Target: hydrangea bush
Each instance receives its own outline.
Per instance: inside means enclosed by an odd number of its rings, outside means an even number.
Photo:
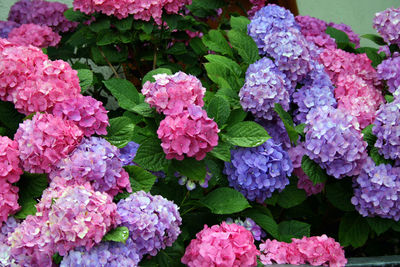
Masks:
[[[359,35],[341,21],[329,22],[307,16],[296,16],[283,7],[256,0],[241,7],[231,1],[178,0],[158,1],[102,1],[74,0],[72,9],[61,3],[39,0],[20,0],[11,7],[8,21],[0,23],[0,266],[125,266],[259,266],[279,263],[345,266],[349,257],[391,255],[399,252],[400,206],[398,196],[400,192],[399,64],[398,8],[390,8],[377,14],[372,23],[380,35]],[[360,47],[360,37],[375,41],[379,48]]]

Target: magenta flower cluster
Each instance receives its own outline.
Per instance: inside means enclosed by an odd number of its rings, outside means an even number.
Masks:
[[[264,243],[260,244],[260,249],[261,253],[260,258],[261,263],[267,265],[276,263],[279,264],[294,264],[292,265],[309,264],[315,266],[328,265],[332,267],[344,267],[348,261],[345,257],[343,248],[332,238],[323,235],[321,236],[304,237],[300,239],[293,238],[291,243],[280,242],[276,240],[271,240],[267,239]]]
[[[373,21],[373,26],[383,38],[386,43],[391,44],[395,44],[400,45],[400,8],[389,8],[381,12],[376,13],[375,17]]]
[[[250,231],[241,226],[234,223],[232,224],[228,224],[224,222],[220,225],[215,225],[210,228],[206,225],[205,225],[203,230],[196,234],[196,239],[193,239],[187,247],[181,262],[190,267],[207,267],[211,266],[220,267],[226,266],[239,267],[248,267],[257,266],[257,257],[260,253],[254,244],[254,239]]]
[[[35,24],[22,24],[22,25],[13,29],[8,35],[8,40],[13,43],[24,46],[32,45],[41,48],[46,48],[50,46],[55,46],[61,41],[61,37],[58,33],[54,32],[51,28],[47,26],[43,26]]]
[[[310,42],[314,43],[317,47],[324,48],[336,48],[337,46],[334,39],[329,35],[325,32],[327,28],[327,22],[324,21],[317,18],[312,17],[308,16],[296,16],[295,19],[299,26],[300,26],[302,35]]]

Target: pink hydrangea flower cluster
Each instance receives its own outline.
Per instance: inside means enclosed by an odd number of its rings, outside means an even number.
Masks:
[[[295,19],[301,28],[301,32],[304,37],[309,41],[313,43],[317,46],[323,48],[336,48],[337,46],[334,39],[332,38],[325,32],[327,28],[327,23],[324,21],[317,18],[312,17],[308,16],[296,16]]]
[[[79,10],[84,13],[88,14],[92,14],[95,12],[100,12],[110,16],[113,15],[120,19],[126,18],[133,13],[135,19],[149,21],[152,17],[157,24],[161,25],[161,19],[164,9],[169,14],[177,14],[180,9],[187,5],[191,4],[191,0],[161,0],[145,1],[123,0],[74,0],[73,5],[75,10]]]
[[[183,161],[185,153],[188,157],[194,157],[198,160],[202,160],[206,155],[207,152],[211,151],[214,147],[218,145],[218,126],[212,119],[208,118],[206,111],[202,110],[200,106],[191,105],[184,111],[178,115],[172,116],[168,116],[163,120],[161,122],[158,130],[157,131],[158,137],[162,142],[161,146],[166,154],[166,159],[171,159],[175,158]]]
[[[291,264],[298,265],[307,263],[314,266],[328,265],[331,267],[342,267],[346,265],[347,261],[345,257],[344,251],[340,244],[332,238],[322,235],[323,236],[304,237],[301,239],[292,238],[292,243],[280,242],[276,240],[266,240],[264,243],[260,244],[260,249],[261,253],[260,257],[261,263],[267,265],[275,263],[280,264]]]
[[[258,11],[265,6],[266,2],[266,0],[250,0],[250,2],[252,5],[251,9],[247,12],[249,18],[251,19],[255,14]]]
[[[55,104],[52,113],[56,116],[63,118],[65,120],[69,120],[74,122],[83,132],[86,137],[89,137],[96,133],[96,134],[101,135],[106,135],[107,131],[106,129],[109,124],[107,113],[108,113],[103,106],[102,102],[98,101],[90,96],[86,96],[78,95],[77,97],[67,101],[60,102]]]
[[[24,170],[34,173],[49,173],[55,164],[57,164],[61,159],[66,157],[79,144],[83,137],[83,133],[73,122],[64,120],[49,114],[36,113],[31,120],[27,120],[20,124],[19,128],[16,133],[14,138],[18,145],[20,153],[20,157],[22,164]]]
[[[207,267],[211,266],[220,267],[226,266],[237,267],[244,267],[257,266],[257,257],[260,253],[254,244],[254,239],[251,232],[243,227],[234,223],[230,225],[224,222],[220,225],[215,225],[210,228],[206,225],[205,225],[203,230],[199,232],[186,249],[185,253],[181,261],[190,267]]]
[[[19,27],[15,28],[9,33],[8,37],[9,41],[17,44],[26,46],[31,45],[41,48],[45,48],[51,46],[55,46],[61,41],[61,36],[57,33],[53,31],[50,27],[33,24],[24,24]]]
[[[70,186],[65,188],[59,185],[52,185],[44,191],[41,201],[36,205],[37,211],[36,215],[29,215],[26,220],[21,223],[9,237],[9,241],[11,248],[11,253],[17,258],[24,254],[27,266],[51,266],[51,258],[53,254],[57,252],[61,255],[66,255],[69,250],[83,246],[88,250],[96,244],[100,242],[107,231],[116,226],[119,222],[116,204],[112,202],[112,198],[107,194],[94,191],[89,184],[82,186]]]
[[[206,90],[195,76],[189,75],[182,72],[178,72],[173,75],[162,74],[154,75],[155,82],[148,81],[143,85],[142,94],[146,97],[145,101],[152,107],[155,107],[158,112],[167,115],[178,115],[185,109],[192,104],[202,107],[204,105],[203,98]]]

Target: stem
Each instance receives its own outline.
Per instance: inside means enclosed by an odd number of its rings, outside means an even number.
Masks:
[[[104,53],[101,47],[98,47],[98,48],[100,52],[100,53],[107,63],[112,70],[114,74],[117,78],[121,78],[120,77],[117,72],[113,66],[107,58]]]
[[[191,207],[193,208],[190,208],[181,214],[181,218],[182,217],[189,212],[197,208],[195,207]]]
[[[156,69],[157,55],[157,49],[158,51],[157,45],[155,48],[153,60],[153,70]]]

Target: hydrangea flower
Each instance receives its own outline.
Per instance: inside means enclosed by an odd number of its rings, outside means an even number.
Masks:
[[[269,4],[257,11],[248,26],[248,33],[255,41],[259,49],[260,54],[265,54],[264,48],[267,43],[266,36],[274,33],[287,31],[290,28],[294,28],[299,29],[299,26],[296,24],[295,19],[292,13],[284,8],[274,4]]]
[[[177,14],[179,10],[185,6],[191,4],[191,0],[155,0],[150,2],[146,1],[117,0],[106,0],[94,2],[90,0],[74,0],[73,5],[75,10],[79,10],[86,14],[92,14],[95,12],[100,12],[109,16],[113,15],[120,19],[126,18],[131,14],[133,14],[135,19],[149,21],[152,17],[157,24],[161,25],[161,19],[164,9],[169,14]]]
[[[291,84],[286,77],[286,75],[281,72],[269,58],[265,57],[250,65],[246,72],[245,84],[244,85],[239,92],[240,102],[245,111],[249,111],[257,118],[269,120],[273,119],[274,111],[274,104],[277,103],[281,104],[284,109],[288,111],[290,101],[289,97],[290,93],[293,89]]]
[[[135,244],[129,237],[126,243],[114,242],[103,242],[93,247],[90,251],[86,251],[83,247],[76,250],[70,251],[63,259],[59,267],[95,267],[99,266],[106,267],[137,267],[140,260],[139,256],[136,252],[136,248]]]
[[[352,203],[360,214],[365,217],[367,216],[371,217],[380,216],[378,217],[393,219],[397,221],[400,219],[400,200],[398,197],[400,193],[400,167],[393,167],[389,164],[382,164],[376,166],[372,159],[368,158],[359,176],[353,180],[354,195],[351,200]]]
[[[334,39],[329,35],[325,32],[327,28],[327,23],[324,21],[314,17],[306,16],[296,16],[295,19],[299,26],[302,34],[308,41],[314,43],[317,47],[324,48],[336,48],[337,46]]]
[[[56,46],[60,42],[61,38],[59,34],[54,32],[50,27],[46,26],[42,26],[34,24],[23,24],[20,26],[15,28],[9,33],[8,37],[9,41],[17,44],[26,46],[31,45],[41,48],[46,48],[50,46]]]
[[[3,223],[2,224],[0,228],[0,243],[8,243],[8,234],[14,232],[14,231],[18,225],[19,225],[20,221],[11,216]]]
[[[156,255],[158,251],[172,245],[181,232],[179,228],[182,222],[177,205],[159,195],[154,196],[141,190],[130,195],[128,198],[120,200],[117,205],[117,211],[121,218],[121,222],[120,226],[126,226],[129,230],[129,237],[134,245],[135,251],[141,259],[145,254]]]
[[[356,118],[330,106],[323,106],[311,110],[307,117],[305,132],[306,132],[304,146],[306,155],[317,163],[331,175],[338,179],[348,176],[359,175],[361,168],[367,157],[366,149],[367,144],[363,139]]]
[[[185,153],[188,157],[193,157],[197,160],[201,160],[205,157],[207,152],[211,151],[214,147],[218,145],[218,126],[212,119],[208,118],[206,111],[197,106],[192,105],[180,114],[175,116],[168,116],[163,120],[161,122],[157,131],[158,137],[162,141],[161,145],[168,159],[174,158],[183,161]]]
[[[68,8],[68,5],[58,2],[53,2],[38,0],[20,0],[13,5],[10,9],[9,13],[8,20],[16,22],[20,24],[26,24],[31,23],[50,27],[56,32],[66,32],[71,30],[75,28],[78,24],[77,22],[73,22],[69,21],[65,18],[64,13]]]
[[[274,191],[282,191],[289,182],[287,177],[291,175],[293,168],[289,156],[286,151],[283,150],[280,144],[276,144],[272,139],[268,139],[265,143],[257,147],[249,148],[240,147],[234,150],[231,150],[231,162],[225,162],[224,172],[228,177],[229,185],[244,195],[248,200],[255,201],[262,203],[265,199],[270,197]]]
[[[267,265],[275,263],[282,264],[292,264],[296,265],[308,263],[314,266],[320,266],[329,264],[329,266],[336,267],[344,267],[347,262],[343,249],[338,242],[337,242],[332,238],[331,238],[324,235],[320,236],[304,237],[301,239],[292,238],[292,243],[280,242],[276,240],[267,240],[259,246],[261,252],[260,259],[261,263]]]
[[[379,79],[384,80],[385,80],[388,87],[389,92],[394,93],[396,90],[400,85],[400,55],[397,53],[395,53],[392,58],[388,58],[382,61],[377,67],[377,74]]]
[[[281,145],[284,150],[288,150],[292,145],[289,136],[285,127],[281,119],[279,118],[275,118],[271,120],[256,119],[255,121],[264,127],[264,128],[275,143]]]
[[[395,44],[400,45],[400,8],[395,8],[391,7],[381,12],[376,13],[373,22],[373,26],[382,37],[386,43],[391,44]]]
[[[0,224],[6,221],[8,216],[12,214],[15,214],[20,208],[18,201],[19,196],[18,195],[19,188],[1,179],[0,182]]]
[[[110,144],[109,142],[102,138],[96,137],[92,137],[88,139],[84,139],[80,145],[70,154],[66,157],[64,157],[50,173],[49,178],[52,180],[56,178],[60,183],[62,182],[67,185],[80,184],[82,185],[89,181],[94,190],[107,193],[114,196],[120,192],[125,188],[129,192],[133,191],[131,189],[128,173],[122,168],[123,164],[119,156],[120,156],[118,148]]]
[[[190,191],[194,190],[196,187],[196,182],[189,179],[187,178],[189,177],[183,176],[178,172],[175,172],[174,175],[177,178],[179,178],[178,183],[183,186],[184,185],[185,185],[187,190]],[[203,182],[199,182],[199,184],[202,188],[206,188],[208,187],[208,183],[212,176],[212,173],[209,172],[208,168],[205,169],[207,169],[205,178]]]
[[[7,38],[9,33],[15,28],[20,26],[21,25],[17,23],[12,21],[0,21],[0,38]]]
[[[180,261],[190,267],[206,267],[213,266],[220,267],[224,266],[243,267],[257,266],[257,257],[260,253],[259,252],[254,244],[254,239],[250,231],[247,230],[242,226],[235,224],[228,224],[224,222],[220,225],[213,225],[210,229],[206,224],[203,230],[196,234],[196,239],[193,239],[187,248],[184,255]]]
[[[86,137],[89,137],[96,133],[96,134],[101,135],[107,135],[107,131],[106,129],[109,124],[108,117],[107,115],[108,111],[103,107],[103,103],[97,100],[90,96],[83,96],[79,94],[76,98],[73,98],[67,101],[63,101],[55,104],[52,113],[56,116],[63,118],[63,119],[73,121],[83,132]]]
[[[246,229],[252,233],[254,239],[258,241],[259,241],[266,236],[266,234],[259,225],[258,225],[250,218],[246,218],[244,221],[240,219],[237,219],[233,220],[232,218],[228,218],[224,221],[228,224],[230,224],[234,223],[238,225],[242,226]]]
[[[50,114],[36,113],[31,120],[26,120],[20,124],[14,138],[18,145],[20,153],[20,157],[22,164],[24,170],[33,173],[49,173],[55,164],[72,152],[82,139],[84,133],[72,122],[63,120]]]
[[[0,181],[11,183],[15,183],[19,180],[20,176],[23,172],[20,166],[21,163],[19,157],[19,153],[18,146],[17,142],[12,140],[5,136],[0,136]]]
[[[121,159],[123,166],[130,165],[132,165],[138,149],[140,145],[132,141],[118,151],[120,151],[120,155],[119,158]]]
[[[375,145],[378,149],[381,154],[387,159],[392,159],[396,160],[400,158],[400,102],[397,97],[393,102],[382,105],[377,112],[372,131],[377,138]]]
[[[182,72],[178,72],[172,75],[162,74],[153,75],[155,82],[146,81],[141,92],[146,96],[145,101],[150,104],[151,107],[156,107],[157,112],[167,115],[179,115],[192,104],[202,107],[204,105],[203,98],[206,90],[195,76],[189,75]]]

